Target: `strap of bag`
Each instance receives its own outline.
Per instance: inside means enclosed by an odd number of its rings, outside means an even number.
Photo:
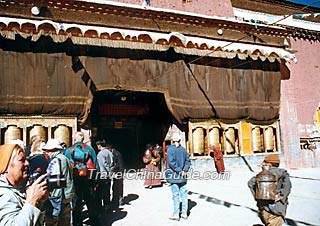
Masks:
[[[82,145],[75,145],[71,147],[70,154],[71,158],[75,163],[76,161],[74,157],[75,152],[75,148],[79,148],[83,151]],[[85,164],[87,162],[90,157],[90,152],[88,151],[89,152],[85,153],[84,159],[82,160]]]

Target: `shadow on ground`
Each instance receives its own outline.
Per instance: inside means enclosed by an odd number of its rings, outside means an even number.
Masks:
[[[130,201],[131,202],[139,198],[139,195],[135,194],[129,194],[123,198],[123,204],[126,205],[131,205]]]
[[[188,199],[188,207],[187,214],[189,217],[191,213],[191,209],[197,205],[197,203],[196,202],[191,200],[192,199]],[[180,208],[179,206],[181,212],[182,208],[182,204],[180,201]]]
[[[114,210],[110,210],[102,214],[100,217],[101,226],[111,226],[114,222],[122,219],[126,217],[127,215],[127,211],[123,211],[123,208],[118,208]],[[135,194],[129,194],[123,198],[123,205],[131,205],[131,202],[139,198],[139,195]]]
[[[188,199],[188,208],[187,215],[189,216],[191,213],[191,209],[197,205],[197,203],[196,202],[191,200],[192,199]]]
[[[300,179],[309,180],[320,181],[320,179],[316,178],[301,177],[296,176],[290,176],[290,178]]]
[[[111,226],[114,222],[122,219],[126,217],[127,215],[127,211],[123,211],[122,208],[119,208],[119,209],[111,211],[109,211],[103,214],[100,218],[100,220],[101,226]]]
[[[316,225],[309,223],[305,222],[291,219],[289,218],[284,219],[286,220],[286,225],[293,226],[298,226],[298,225],[297,223],[309,226],[318,226],[320,225]]]
[[[116,209],[102,210],[95,210],[98,212],[101,226],[111,226],[114,222],[122,219],[126,217],[127,215],[127,211],[123,211],[123,207],[122,209],[121,207]],[[123,205],[131,205],[131,202],[139,198],[139,195],[135,194],[129,194],[123,198]],[[83,219],[84,217],[83,224],[85,225],[96,226],[89,223],[88,213],[87,209],[84,209],[83,214]]]
[[[243,205],[236,204],[222,200],[212,197],[207,196],[196,192],[188,191],[188,194],[191,195],[198,195],[199,200],[200,199],[203,199],[208,202],[218,205],[222,205],[228,208],[230,208],[232,206],[241,207],[246,208],[254,212],[258,213],[258,211],[252,208],[245,206],[241,206]]]
[[[249,209],[250,210],[254,212],[258,215],[258,210],[245,206],[237,204],[222,200],[212,197],[207,196],[196,192],[188,191],[188,194],[191,195],[197,195],[199,199],[202,199],[213,204],[220,205],[222,205],[228,208],[229,208],[232,206]],[[286,218],[286,224],[290,226],[295,226],[299,225],[296,223],[303,224],[309,226],[318,226],[320,225],[309,224],[311,223],[295,220],[288,218]]]

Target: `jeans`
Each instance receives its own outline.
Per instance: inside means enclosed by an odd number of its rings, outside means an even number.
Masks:
[[[173,196],[173,213],[175,214],[179,214],[180,210],[180,200],[181,198],[182,206],[182,211],[180,211],[184,214],[187,214],[188,207],[188,203],[187,192],[186,183],[180,183],[178,184],[171,184],[171,188]]]

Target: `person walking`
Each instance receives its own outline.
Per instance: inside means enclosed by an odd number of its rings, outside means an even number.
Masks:
[[[191,165],[190,159],[188,154],[185,148],[180,145],[181,138],[179,134],[174,134],[172,138],[173,144],[168,147],[167,152],[168,169],[166,169],[166,177],[167,181],[171,184],[171,188],[173,197],[173,213],[170,219],[173,220],[181,220],[179,215],[180,211],[180,198],[182,203],[181,218],[186,220],[188,217],[187,213],[188,209],[187,186],[187,173]]]
[[[49,139],[45,145],[42,148],[47,154],[50,158],[47,172],[49,175],[56,176],[60,178],[64,177],[66,182],[65,187],[57,188],[53,189],[50,193],[49,200],[52,208],[46,211],[46,226],[71,226],[71,204],[74,193],[73,175],[72,172],[71,165],[67,157],[62,154],[63,147],[60,145],[60,141],[56,139]]]
[[[160,160],[161,158],[159,154],[156,150],[154,150],[152,145],[151,144],[147,144],[146,147],[146,151],[144,152],[143,161],[146,164],[145,169],[146,174],[145,175],[144,187],[147,188],[151,189],[153,187],[157,186],[161,186],[161,176],[160,172],[159,167]]]
[[[261,220],[265,226],[282,226],[285,218],[288,201],[288,197],[290,193],[291,189],[291,183],[288,172],[284,169],[279,168],[280,162],[279,156],[276,154],[272,154],[265,157],[261,167],[269,167],[269,172],[274,175],[276,179],[275,194],[275,200],[267,200],[257,199],[257,204],[259,211],[259,216]],[[258,184],[257,176],[253,176],[248,182],[248,186],[254,197],[256,198],[256,191]]]
[[[29,165],[23,148],[16,144],[5,144],[0,146],[0,226],[9,226],[32,225],[37,226],[44,225],[44,214],[41,210],[42,206],[49,196],[49,192],[46,180],[45,181],[46,175],[43,175],[38,178],[31,184],[26,187],[25,185],[28,177],[28,167]]]
[[[96,185],[95,181],[93,182],[92,178],[89,178],[90,172],[87,171],[94,170],[97,165],[97,158],[94,149],[90,146],[84,143],[84,134],[81,132],[77,132],[74,139],[75,143],[70,147],[65,150],[64,155],[69,159],[71,164],[73,168],[73,178],[74,182],[75,194],[72,201],[72,216],[73,226],[82,226],[82,219],[83,200],[87,207],[89,216],[89,220],[92,225],[100,225],[98,217],[98,213],[96,210],[96,204],[94,198],[94,189]]]
[[[99,151],[97,156],[98,166],[98,171],[99,169],[100,176],[98,180],[97,194],[98,200],[98,205],[102,207],[107,211],[111,208],[110,203],[111,176],[112,172],[113,160],[112,152],[111,151],[112,147],[109,143],[108,145],[105,140],[100,140],[96,142],[96,145]]]

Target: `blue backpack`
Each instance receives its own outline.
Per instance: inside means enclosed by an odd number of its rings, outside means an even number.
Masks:
[[[71,154],[71,160],[73,161],[74,165],[74,171],[77,177],[78,176],[87,176],[88,174],[88,168],[95,168],[94,163],[92,166],[92,160],[90,156],[89,150],[86,150],[84,144],[79,144],[81,145],[76,145],[71,147],[70,156]]]

